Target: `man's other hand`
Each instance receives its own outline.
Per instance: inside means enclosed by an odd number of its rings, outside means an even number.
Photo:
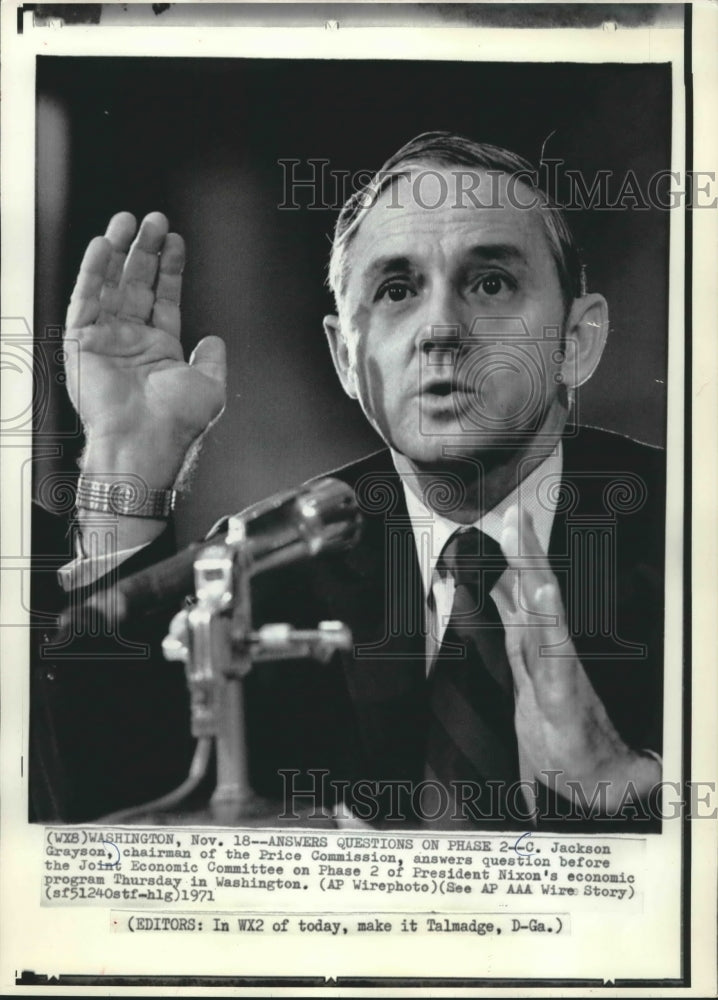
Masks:
[[[529,515],[513,506],[505,515],[501,544],[510,569],[516,571],[518,579],[514,593],[517,601],[506,627],[507,653],[514,677],[517,738],[524,754],[534,764],[534,777],[542,779],[541,771],[558,771],[557,790],[570,799],[572,790],[567,781],[578,783],[589,801],[597,791],[600,782],[607,782],[605,803],[609,811],[615,810],[625,798],[629,781],[642,798],[661,777],[659,763],[650,756],[633,750],[622,741],[586,674],[569,633],[558,583],[538,540]]]

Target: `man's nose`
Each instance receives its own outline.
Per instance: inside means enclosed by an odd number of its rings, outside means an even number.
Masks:
[[[439,288],[427,300],[417,332],[418,345],[423,354],[432,354],[432,361],[436,363],[439,355],[446,355],[446,361],[450,362],[453,354],[467,335],[467,328],[462,306],[457,295],[447,288]]]

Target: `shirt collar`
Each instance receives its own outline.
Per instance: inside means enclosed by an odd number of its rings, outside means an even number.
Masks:
[[[500,543],[504,515],[511,504],[518,504],[532,515],[535,533],[543,550],[547,553],[554,518],[558,491],[550,487],[560,480],[563,465],[562,444],[560,439],[552,453],[519,483],[516,488],[494,507],[474,522],[474,526]],[[427,507],[403,481],[406,503],[414,534],[425,594],[430,592],[435,568],[443,547],[459,525]]]

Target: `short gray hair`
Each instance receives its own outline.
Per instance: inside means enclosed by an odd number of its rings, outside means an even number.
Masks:
[[[448,132],[434,131],[420,134],[403,146],[387,160],[367,185],[353,194],[342,207],[335,226],[329,263],[328,283],[333,293],[338,310],[340,298],[345,291],[349,268],[348,251],[363,220],[381,193],[400,177],[407,175],[408,167],[423,163],[445,166],[463,166],[504,173],[518,178],[533,192],[537,205],[543,209],[541,216],[557,270],[564,303],[567,309],[573,299],[585,294],[584,271],[577,247],[562,210],[532,178],[538,179],[537,172],[530,162],[510,151],[487,143],[482,143]]]

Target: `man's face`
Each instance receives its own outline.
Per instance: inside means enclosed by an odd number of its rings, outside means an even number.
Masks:
[[[561,426],[566,414],[560,402],[561,339],[565,310],[558,275],[538,208],[523,209],[516,202],[531,203],[531,191],[519,183],[512,188],[507,176],[477,172],[479,207],[469,199],[466,169],[420,167],[385,191],[365,216],[348,251],[348,276],[339,320],[348,349],[346,388],[357,396],[369,420],[390,446],[418,464],[434,462],[449,454],[465,457],[524,446],[532,436]]]

